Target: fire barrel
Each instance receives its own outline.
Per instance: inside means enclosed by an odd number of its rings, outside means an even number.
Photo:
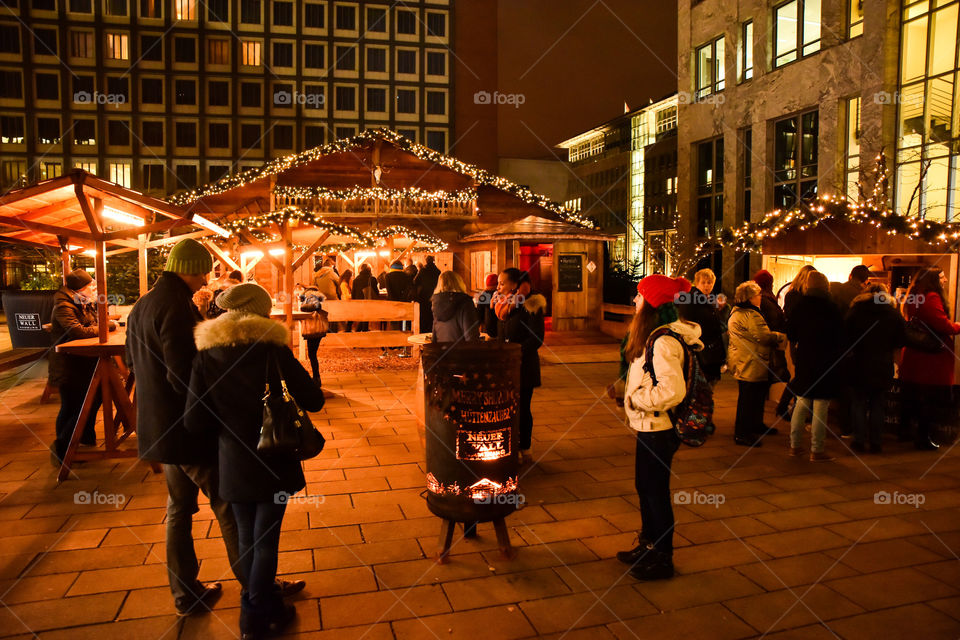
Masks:
[[[517,440],[521,353],[520,345],[496,342],[472,343],[432,343],[424,346],[422,355],[426,435],[427,503],[431,513],[447,520],[458,522],[486,522],[503,518],[515,510],[519,499],[517,488],[519,464]]]

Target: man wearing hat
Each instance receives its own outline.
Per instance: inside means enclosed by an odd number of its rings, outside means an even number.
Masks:
[[[97,363],[97,358],[58,353],[54,348],[49,355],[49,384],[57,386],[61,401],[61,407],[56,422],[56,440],[51,446],[51,464],[59,467],[65,454],[81,411],[86,394]],[[51,320],[51,333],[55,345],[78,339],[96,337],[98,333],[97,317],[88,304],[96,298],[96,283],[86,270],[76,269],[65,276],[65,285],[54,294],[54,307]],[[94,426],[101,399],[98,394],[82,433],[80,445],[96,445]],[[109,329],[114,330],[117,326],[111,322]]]
[[[199,568],[192,536],[192,515],[198,511],[197,500],[200,489],[204,492],[219,523],[230,564],[242,585],[246,583],[237,568],[239,559],[237,527],[230,505],[218,497],[216,451],[213,443],[202,443],[188,436],[183,419],[192,364],[196,351],[193,332],[201,317],[192,300],[193,294],[206,284],[208,274],[212,269],[212,259],[206,248],[194,239],[185,239],[176,244],[170,252],[164,271],[151,290],[138,300],[129,315],[126,342],[127,359],[135,376],[137,391],[137,433],[140,459],[162,463],[168,489],[166,551],[169,580],[178,614],[184,615],[207,610],[221,592],[220,582],[204,585],[197,579]]]

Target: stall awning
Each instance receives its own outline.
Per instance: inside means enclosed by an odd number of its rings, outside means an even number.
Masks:
[[[462,237],[460,241],[464,243],[506,239],[540,241],[571,240],[588,240],[611,241],[616,239],[617,235],[587,229],[562,222],[533,215]]]

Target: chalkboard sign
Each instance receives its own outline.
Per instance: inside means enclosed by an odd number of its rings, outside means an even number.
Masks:
[[[558,269],[558,291],[563,292],[579,292],[583,290],[583,256],[580,254],[560,254],[557,261]]]

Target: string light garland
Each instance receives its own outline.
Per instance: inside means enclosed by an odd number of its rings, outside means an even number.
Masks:
[[[283,240],[278,233],[263,230],[290,221],[298,221],[329,232],[333,235],[350,237],[351,241],[330,245],[322,245],[321,250],[327,253],[344,252],[360,249],[370,249],[379,246],[382,240],[389,237],[402,236],[417,242],[414,252],[436,252],[445,251],[449,245],[438,237],[397,225],[381,228],[375,228],[362,232],[355,228],[328,221],[313,213],[291,206],[283,209],[253,216],[222,222],[222,226],[235,234],[248,233],[256,239],[265,243],[274,243]],[[294,245],[294,249],[300,251],[306,249],[306,245]]]
[[[890,235],[899,235],[933,245],[957,242],[960,238],[960,222],[943,222],[925,219],[919,215],[903,215],[895,213],[886,204],[889,200],[889,181],[885,155],[882,150],[876,159],[877,165],[874,175],[874,185],[868,197],[865,192],[862,184],[858,183],[859,203],[852,202],[843,197],[827,194],[799,202],[787,210],[778,209],[766,214],[761,221],[754,223],[746,222],[737,227],[728,227],[697,245],[694,251],[696,256],[703,257],[720,248],[729,248],[745,253],[761,251],[764,240],[774,238],[786,231],[797,230],[803,231],[811,229],[826,221],[832,220],[868,224]]]
[[[477,197],[476,188],[471,188],[454,191],[446,191],[442,190],[430,191],[416,187],[410,187],[402,189],[396,189],[380,187],[356,187],[348,189],[331,189],[324,187],[305,187],[278,185],[273,188],[273,193],[280,197],[301,199],[342,200],[374,199],[383,200],[414,200],[422,202],[468,204],[473,203]]]
[[[167,201],[177,206],[185,206],[203,197],[217,195],[304,165],[329,155],[353,151],[367,146],[379,140],[384,141],[418,158],[447,168],[472,179],[476,187],[491,186],[514,196],[526,203],[551,212],[570,224],[589,229],[597,228],[595,223],[587,217],[507,179],[470,164],[420,145],[387,128],[367,129],[353,137],[340,139],[318,147],[270,161],[261,166],[227,176],[216,182],[171,196]]]

